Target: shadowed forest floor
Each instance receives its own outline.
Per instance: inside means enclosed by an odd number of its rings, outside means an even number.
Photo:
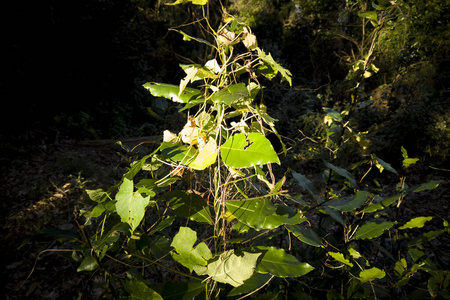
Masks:
[[[16,150],[14,157],[4,163],[2,169],[2,181],[0,187],[2,198],[1,206],[2,230],[1,252],[3,256],[3,276],[6,280],[3,286],[5,299],[76,299],[81,295],[81,299],[92,299],[101,295],[102,287],[95,284],[101,282],[101,278],[95,274],[77,272],[78,263],[68,259],[72,253],[69,245],[55,241],[36,243],[24,243],[24,241],[45,228],[55,228],[65,230],[77,230],[77,225],[74,219],[74,210],[84,209],[81,199],[85,197],[84,189],[106,188],[119,181],[123,173],[119,166],[122,160],[118,153],[123,150],[111,141],[79,144],[74,142]],[[443,219],[450,219],[448,206],[450,201],[450,178],[435,173],[432,178],[444,180],[437,189],[414,194],[404,200],[402,215],[398,215],[398,221],[408,220],[416,216],[434,216],[433,222],[439,227]],[[450,241],[447,235],[433,241],[435,247],[448,247]],[[416,176],[407,179],[411,184],[423,182],[431,178],[428,174],[423,178]],[[449,257],[442,257],[443,261],[450,263]],[[388,180],[385,185],[397,184]]]

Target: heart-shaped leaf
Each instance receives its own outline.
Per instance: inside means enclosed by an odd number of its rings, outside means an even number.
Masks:
[[[280,161],[269,140],[260,133],[238,133],[229,138],[221,147],[221,157],[225,164],[234,168],[244,168],[271,163],[276,163],[280,164]]]
[[[150,91],[151,94],[156,97],[163,97],[172,101],[180,103],[187,103],[194,98],[202,94],[199,90],[191,88],[185,88],[180,94],[180,86],[176,85],[161,83],[150,83],[150,82],[143,85],[143,87]]]

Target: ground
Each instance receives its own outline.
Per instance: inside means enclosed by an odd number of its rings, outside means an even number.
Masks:
[[[70,142],[38,146],[9,148],[9,154],[2,161],[0,190],[2,195],[1,212],[2,242],[0,248],[3,257],[2,278],[6,278],[3,293],[6,299],[76,299],[81,295],[81,299],[95,298],[100,295],[102,288],[95,285],[101,279],[94,275],[76,272],[78,264],[66,258],[72,254],[71,249],[67,249],[68,245],[51,240],[38,243],[27,243],[28,239],[45,228],[55,228],[63,230],[77,230],[77,225],[74,221],[74,212],[84,208],[82,200],[85,195],[84,189],[106,188],[120,179],[124,169],[119,168],[122,158],[118,153],[123,150],[112,141],[97,141],[88,143]],[[416,216],[434,216],[435,226],[441,227],[442,219],[450,220],[448,205],[450,201],[448,172],[443,171],[421,176],[410,176],[410,184],[419,183],[431,179],[443,179],[441,185],[434,191],[416,193],[405,199],[403,214],[399,218],[406,221]],[[434,246],[445,248],[449,236]],[[448,254],[443,259],[449,264]]]

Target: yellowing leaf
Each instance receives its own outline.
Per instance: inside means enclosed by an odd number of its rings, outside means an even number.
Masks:
[[[192,66],[183,71],[187,72],[185,73],[187,74],[185,78],[181,79],[179,87],[179,92],[178,96],[180,96],[182,92],[183,92],[187,85],[196,75],[198,70],[197,68]]]
[[[195,125],[195,121],[189,120],[184,127],[180,133],[182,140],[183,143],[190,144],[194,144],[196,143],[200,133],[200,129]]]
[[[215,163],[217,158],[218,153],[218,149],[216,143],[216,141],[212,138],[210,138],[208,142],[200,151],[199,149],[199,153],[193,162],[191,162],[188,166],[196,170],[203,170]]]
[[[177,139],[177,135],[173,133],[168,130],[165,130],[163,133],[163,142],[170,142],[175,139]]]
[[[220,43],[221,43],[227,46],[231,44],[232,44],[235,39],[235,33],[224,28],[220,33],[219,38]]]
[[[250,33],[248,33],[243,41],[244,46],[249,50],[253,50],[257,48],[258,47],[256,37],[254,34]]]

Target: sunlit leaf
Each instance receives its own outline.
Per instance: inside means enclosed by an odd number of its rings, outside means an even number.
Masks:
[[[208,261],[212,256],[211,252],[205,243],[200,243],[195,247],[193,247],[197,239],[197,233],[188,227],[180,227],[179,232],[175,236],[170,246],[175,247],[176,253],[172,252],[172,257],[178,262],[192,271],[195,265],[206,266]]]
[[[343,254],[339,252],[328,252],[328,254],[336,260],[342,263],[351,267],[353,267],[353,265],[349,260],[345,258]]]
[[[234,250],[228,250],[213,260],[209,262],[206,268],[198,269],[195,271],[200,275],[209,275],[213,280],[224,283],[227,283],[235,287],[242,285],[244,281],[248,279],[253,275],[258,258],[262,253],[251,253],[242,251],[237,256]]]
[[[374,11],[365,11],[367,12],[362,12],[358,13],[359,18],[360,17],[364,17],[367,18],[372,21],[377,22],[378,16],[376,12]]]
[[[251,251],[256,253],[259,252],[263,253],[258,262],[256,269],[257,272],[265,274],[270,274],[279,277],[299,277],[304,275],[308,273],[315,268],[305,262],[301,262],[295,257],[286,253],[285,250],[272,247],[258,246],[251,248]]]
[[[216,141],[212,138],[210,138],[208,142],[199,152],[199,153],[195,158],[188,166],[196,170],[203,170],[210,166],[216,162],[218,153],[218,149],[216,143]]]
[[[399,227],[400,230],[406,229],[417,228],[421,228],[424,226],[426,222],[432,220],[433,217],[429,216],[431,217],[418,217],[414,218],[409,221],[404,225]]]
[[[363,283],[377,279],[381,279],[385,277],[386,275],[385,271],[374,267],[374,268],[363,270],[365,271],[361,271],[359,276],[360,278],[361,283]]]
[[[153,96],[158,97],[163,97],[179,103],[187,103],[191,100],[202,94],[199,90],[191,88],[185,88],[180,95],[180,87],[176,85],[161,83],[150,83],[150,82],[143,85],[144,88],[148,89]]]
[[[370,239],[375,238],[383,234],[384,231],[392,227],[395,223],[386,221],[387,222],[368,222],[360,227],[356,232],[354,238],[357,239]]]
[[[115,197],[116,201],[116,210],[118,214],[121,218],[122,222],[128,223],[133,232],[140,223],[143,218],[145,213],[145,209],[149,203],[150,197],[156,195],[153,193],[145,196],[142,194],[134,191],[133,181],[127,178],[124,178],[119,191]]]
[[[226,204],[227,210],[240,221],[246,225],[256,229],[256,230],[267,229],[272,229],[284,224],[298,224],[304,221],[300,213],[297,213],[288,207],[281,205],[274,205],[270,199],[266,198],[259,199],[238,201],[228,201]]]
[[[276,76],[276,72],[281,72],[280,73],[282,77],[282,81],[286,80],[291,85],[292,85],[292,81],[291,76],[292,76],[291,72],[287,69],[286,69],[276,62],[275,61],[270,53],[268,54],[267,54],[262,50],[258,48],[257,47],[258,53],[258,55],[261,60],[272,69],[275,70],[275,74]]]
[[[234,84],[227,87],[217,92],[212,95],[211,99],[214,103],[225,104],[229,106],[234,103],[248,96],[248,91],[246,85],[243,83],[237,83],[239,84]]]
[[[244,168],[271,163],[280,163],[279,159],[269,140],[260,133],[239,133],[230,137],[221,147],[221,157],[225,164],[234,168]]]

